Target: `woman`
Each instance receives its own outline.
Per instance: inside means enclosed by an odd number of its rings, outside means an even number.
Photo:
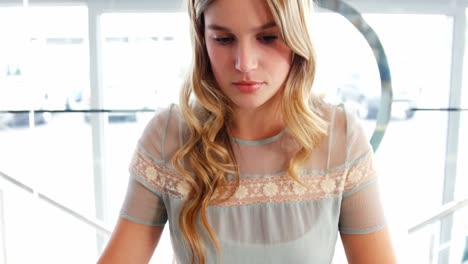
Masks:
[[[331,263],[339,231],[349,263],[396,263],[378,197],[372,150],[354,116],[342,106],[330,106],[311,94],[315,70],[314,53],[308,30],[309,3],[305,0],[188,0],[194,48],[194,62],[181,94],[180,108],[174,105],[156,115],[148,124],[139,142],[130,170],[132,175],[119,221],[99,263],[147,263],[156,247],[165,223],[169,222],[172,242],[177,263]],[[196,99],[189,100],[193,94]]]

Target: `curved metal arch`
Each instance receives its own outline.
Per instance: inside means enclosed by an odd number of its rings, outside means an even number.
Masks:
[[[366,40],[371,48],[377,63],[381,82],[381,94],[380,107],[378,111],[376,126],[371,138],[370,141],[374,151],[376,152],[385,134],[391,115],[391,108],[393,97],[390,69],[389,68],[386,54],[377,34],[363,18],[359,12],[346,3],[340,0],[317,0],[316,2],[318,6],[340,14],[356,27]]]

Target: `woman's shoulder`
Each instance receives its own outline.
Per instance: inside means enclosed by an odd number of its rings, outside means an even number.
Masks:
[[[314,100],[312,106],[315,112],[323,118],[328,123],[327,135],[322,145],[326,150],[327,155],[329,159],[327,163],[332,166],[341,166],[356,158],[369,150],[369,144],[361,122],[358,117],[354,108],[342,102],[327,102],[324,100],[319,98]]]
[[[322,96],[313,96],[310,101],[310,106],[313,112],[322,118],[325,122],[329,124],[329,128],[328,135],[332,132],[342,134],[346,132],[347,114],[348,108],[341,102],[328,101]]]
[[[181,117],[178,105],[174,104],[170,104],[170,105],[163,107],[157,109],[150,120],[148,121],[144,130],[139,140],[139,148],[143,150],[155,159],[160,160],[167,161],[167,158],[179,148],[180,144],[179,140],[180,136]]]
[[[328,101],[322,96],[313,96],[311,100],[311,107],[313,111],[319,115],[332,126],[335,132],[339,132],[346,133],[347,130],[352,129],[355,125],[359,126],[361,123],[357,115],[357,110],[352,106],[341,101]]]
[[[330,139],[330,145],[332,145],[335,151],[345,154],[344,160],[346,164],[352,163],[356,160],[368,155],[372,150],[367,133],[366,133],[363,121],[358,117],[356,109],[352,106],[345,103],[339,103],[333,107],[329,129]]]
[[[157,108],[150,119],[146,124],[142,138],[150,138],[154,139],[158,138],[161,139],[161,137],[165,138],[168,134],[168,130],[173,130],[174,125],[178,123],[180,118],[178,105],[171,104],[166,106]]]

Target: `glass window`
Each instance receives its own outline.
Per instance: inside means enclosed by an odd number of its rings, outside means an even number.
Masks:
[[[458,167],[457,169],[458,175],[456,184],[457,188],[455,197],[459,199],[466,198],[467,196],[467,191],[465,186],[468,186],[468,167],[466,162],[464,162],[464,158],[468,157],[468,137],[464,136],[468,134],[468,114],[466,110],[468,109],[468,46],[468,23],[467,21],[466,29],[464,62],[463,73],[462,96],[462,107],[466,111],[461,111],[460,116],[460,122],[459,145],[458,149],[459,153],[459,158],[457,163]],[[466,17],[468,17],[468,7],[466,10]]]
[[[387,209],[387,217],[391,226],[398,251],[404,253],[407,240],[407,228],[440,207],[442,202],[445,158],[447,121],[448,113],[436,111],[417,111],[408,116],[392,114],[393,118],[388,127],[381,145],[376,154],[378,166],[381,175],[380,186]],[[450,82],[450,63],[452,43],[452,18],[441,15],[368,14],[364,18],[377,33],[384,47],[388,60],[392,78],[393,98],[392,112],[398,112],[409,105],[413,108],[436,108],[448,106]],[[429,227],[417,234],[410,237],[411,251],[401,258],[416,260],[420,263],[426,263],[427,258],[432,254],[431,237],[438,232],[436,227]]]
[[[112,109],[133,108],[139,109],[143,108],[154,109],[165,106],[171,102],[178,103],[179,90],[186,68],[190,62],[191,52],[189,44],[188,25],[188,19],[184,13],[158,13],[156,14],[102,14],[103,54],[104,107]]]
[[[80,101],[80,92],[89,86],[89,66],[87,8],[83,6],[49,6],[36,7],[0,7],[0,82],[0,110],[63,110]],[[14,113],[1,113],[0,118],[0,171],[32,188],[37,192],[79,212],[86,215],[94,215],[93,165],[92,161],[91,130],[83,121],[82,114],[53,114],[46,112],[19,112]],[[71,255],[76,262],[89,263],[96,260],[96,231],[59,210],[12,184],[1,182],[1,186],[4,196],[5,243],[7,250],[7,263],[60,263],[69,261]],[[76,248],[80,248],[80,254],[76,254]]]
[[[462,97],[461,104],[465,111],[460,111],[460,126],[458,151],[457,172],[456,185],[455,200],[468,199],[468,166],[466,160],[468,156],[468,130],[468,113],[466,110],[468,107],[468,54],[467,56],[468,48],[468,22],[467,20],[465,31],[465,48],[463,72]],[[456,263],[468,263],[468,227],[467,223],[468,217],[468,206],[454,214],[454,227],[452,230],[453,243],[451,245],[453,248],[453,253],[452,260]],[[466,7],[465,18],[468,17],[468,9]]]
[[[5,25],[15,25],[10,27],[2,27],[2,33],[0,37],[0,85],[0,92],[0,104],[4,109],[21,110],[37,109],[41,110],[66,109],[79,92],[88,86],[87,27],[87,12],[85,7],[9,7],[0,9],[0,24]]]
[[[345,18],[339,14],[327,12],[319,12],[313,23],[321,26],[313,27],[313,36],[317,59],[317,68],[316,79],[314,85],[314,92],[318,94],[323,94],[327,100],[334,102],[341,101],[356,109],[358,115],[362,118],[362,122],[365,127],[368,137],[370,138],[375,128],[375,120],[379,110],[381,87],[377,63],[369,44],[362,34]]]

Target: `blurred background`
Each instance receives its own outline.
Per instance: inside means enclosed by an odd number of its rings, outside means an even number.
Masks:
[[[188,21],[182,0],[0,0],[0,263],[94,263],[100,254],[116,221],[126,190],[131,155],[146,123],[158,109],[177,102],[180,85],[191,59]],[[468,113],[468,66],[466,57],[468,0],[347,0],[316,1],[317,9],[312,20],[313,35],[317,51],[317,77],[313,89],[331,101],[343,101],[355,108],[375,149],[383,200],[400,263],[461,263],[468,258]],[[172,252],[167,227],[153,258],[153,263],[172,263]],[[333,263],[346,263],[340,243]]]

